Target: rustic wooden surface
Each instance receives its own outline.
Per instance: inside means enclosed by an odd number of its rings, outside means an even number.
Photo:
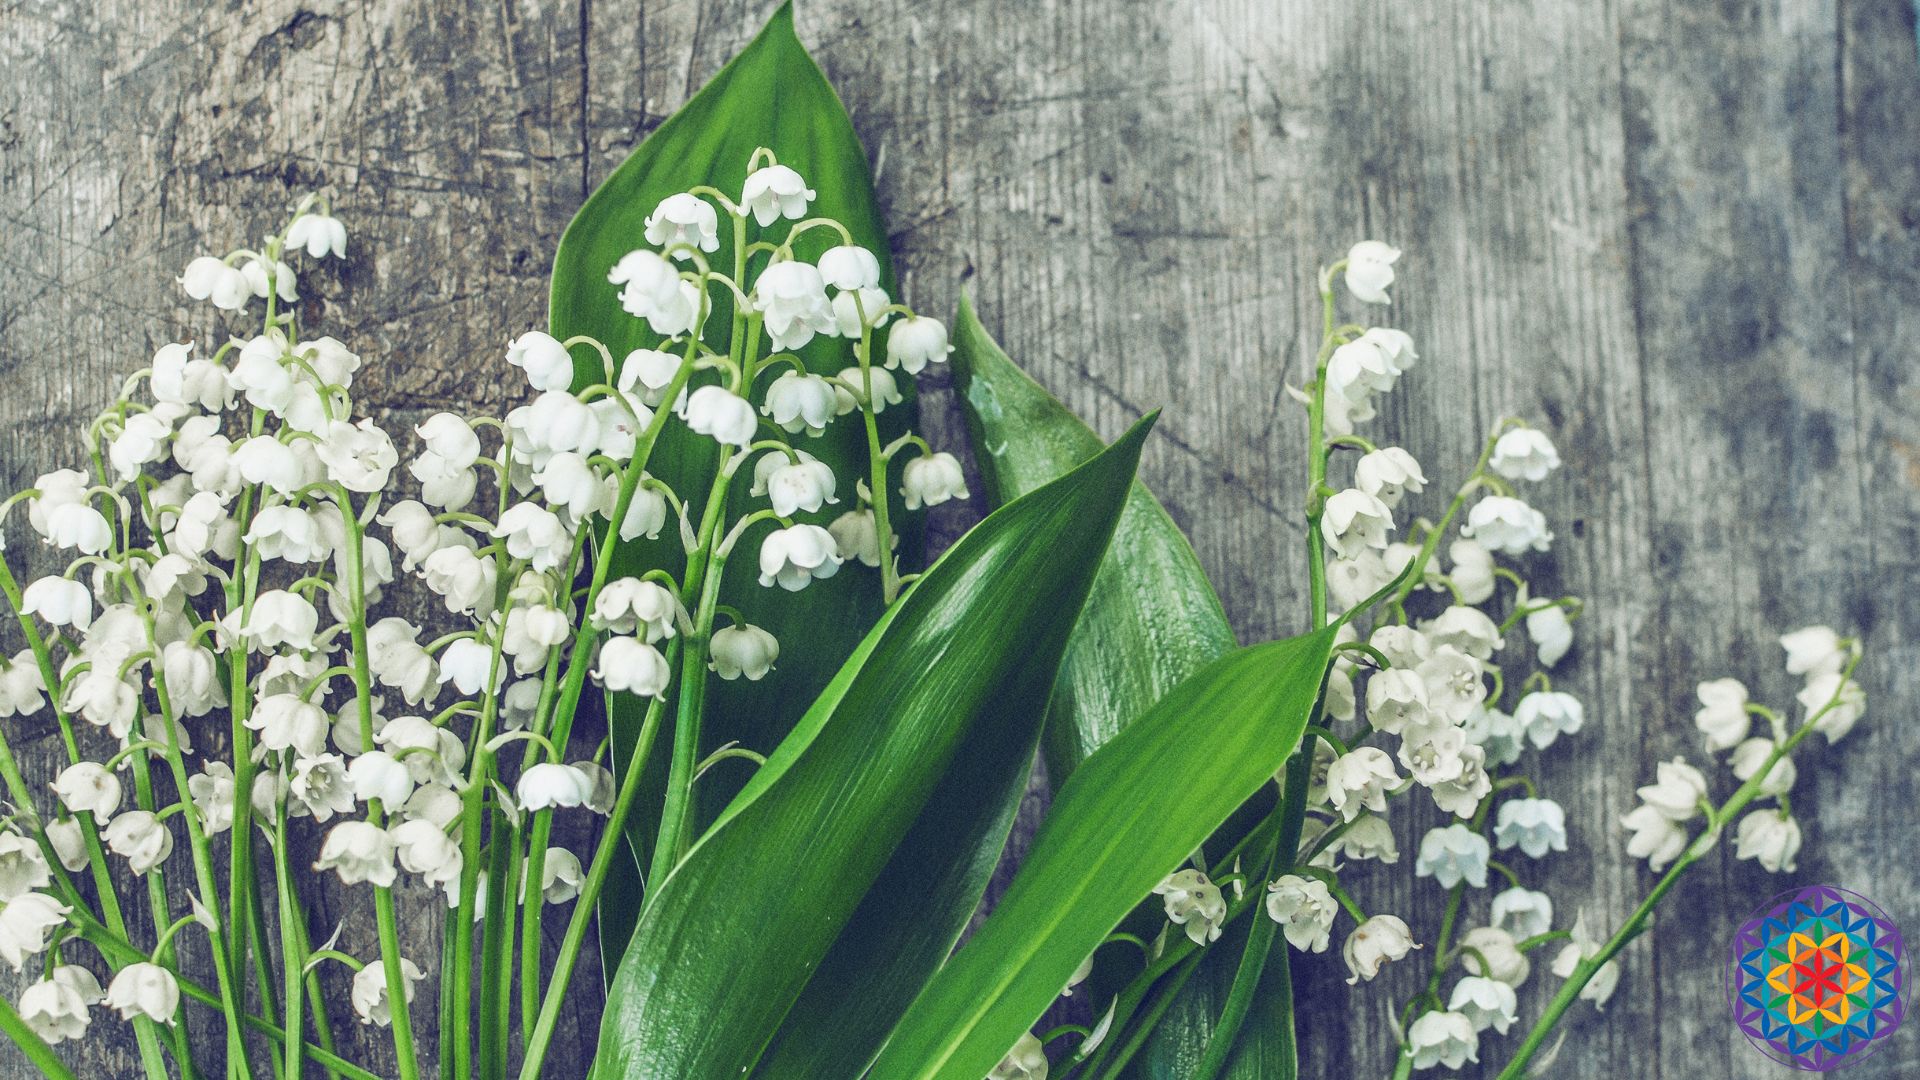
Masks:
[[[1613,824],[1656,761],[1696,747],[1688,719],[1695,681],[1733,673],[1778,703],[1791,697],[1773,634],[1821,620],[1868,635],[1870,719],[1840,748],[1815,751],[1795,794],[1809,837],[1797,875],[1773,878],[1720,849],[1671,897],[1663,924],[1626,954],[1625,981],[1603,1016],[1580,1008],[1551,1077],[1784,1076],[1743,1045],[1725,1012],[1719,951],[1737,919],[1787,883],[1833,882],[1870,894],[1910,928],[1920,926],[1914,816],[1920,603],[1911,585],[1920,501],[1920,172],[1920,73],[1908,0],[1349,1],[820,0],[800,6],[799,28],[846,99],[877,166],[904,282],[917,305],[948,311],[964,280],[1010,353],[1108,435],[1151,406],[1168,407],[1143,470],[1192,537],[1246,641],[1299,629],[1305,599],[1298,549],[1302,419],[1284,395],[1316,333],[1313,268],[1365,235],[1406,248],[1391,319],[1417,337],[1423,358],[1375,430],[1415,451],[1437,479],[1459,474],[1496,416],[1521,412],[1555,433],[1569,468],[1536,492],[1561,539],[1536,572],[1591,604],[1562,685],[1588,702],[1588,730],[1538,763],[1544,787],[1568,805],[1574,849],[1546,862],[1548,886],[1563,906],[1612,924],[1651,884]],[[0,14],[0,463],[8,491],[72,457],[74,429],[157,344],[211,328],[170,282],[191,255],[257,238],[293,193],[325,186],[354,230],[348,273],[315,275],[306,318],[375,360],[363,386],[396,420],[443,406],[495,404],[501,344],[543,320],[546,266],[560,231],[589,188],[759,27],[770,2],[550,3],[16,0]],[[1385,1076],[1391,1051],[1386,1009],[1412,992],[1411,966],[1351,991],[1325,956],[1303,964],[1304,1077]],[[1433,933],[1436,890],[1406,887],[1406,864],[1356,879],[1363,902]],[[1920,1067],[1920,1035],[1849,1075],[1903,1078]],[[951,396],[935,390],[926,423],[937,443],[964,439]],[[125,1042],[89,1041],[88,1073],[120,1076],[131,1060]],[[8,733],[46,776],[47,726],[15,723]],[[363,900],[332,895],[320,914],[364,925]],[[1522,997],[1534,1012],[1555,980],[1538,974]],[[28,1068],[5,1049],[0,1074]]]

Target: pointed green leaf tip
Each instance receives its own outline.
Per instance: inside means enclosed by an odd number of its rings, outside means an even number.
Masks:
[[[1063,650],[1125,501],[1152,416],[1078,469],[995,512],[953,546],[882,619],[752,780],[649,899],[609,995],[595,1075],[603,1080],[732,1080],[744,1076],[807,1078],[859,1074],[910,999],[958,939],[1011,819]],[[809,1044],[788,1023],[804,1017],[846,1018],[834,1031],[852,1050]],[[843,958],[875,934],[912,962],[900,968],[877,963],[872,952]],[[932,869],[932,877],[884,894],[875,883],[907,884],[901,865]],[[879,973],[875,979],[828,977],[849,971]],[[928,895],[927,885],[950,887],[960,895]]]

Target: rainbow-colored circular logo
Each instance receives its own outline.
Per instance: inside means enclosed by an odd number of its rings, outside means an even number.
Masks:
[[[1856,893],[1830,886],[1816,885],[1788,891],[1767,902],[1740,927],[1729,949],[1728,992],[1735,1021],[1753,1045],[1772,1059],[1799,1070],[1827,1072],[1854,1065],[1883,1048],[1905,1018],[1908,995],[1907,960],[1900,931],[1877,905]]]

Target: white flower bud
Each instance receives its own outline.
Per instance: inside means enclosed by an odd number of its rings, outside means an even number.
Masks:
[[[779,645],[774,636],[758,626],[739,624],[714,631],[710,646],[710,667],[721,679],[729,681],[743,677],[756,682],[771,671],[779,655]]]
[[[1838,671],[1814,675],[1795,697],[1810,718],[1820,713],[1814,727],[1832,743],[1838,741],[1850,732],[1864,714],[1866,706],[1865,691]]]
[[[451,786],[464,767],[466,759],[464,744],[458,735],[417,716],[398,716],[389,721],[375,732],[375,741],[407,766],[417,784],[438,783]]]
[[[584,877],[579,859],[570,851],[563,848],[547,848],[542,867],[542,895],[545,902],[551,904],[567,903],[578,896]]]
[[[235,781],[230,765],[219,761],[204,762],[201,770],[188,778],[189,796],[200,818],[203,831],[208,837],[231,829],[234,820],[236,792]]]
[[[1012,1047],[988,1074],[986,1080],[1046,1080],[1049,1067],[1043,1044],[1032,1033],[1023,1033]]]
[[[51,871],[37,843],[14,831],[0,832],[0,903],[10,901],[51,883]]]
[[[425,818],[411,818],[389,829],[400,866],[412,874],[420,875],[427,884],[441,886],[458,881],[463,867],[463,857],[460,847],[440,826]]]
[[[383,807],[392,810],[403,806],[414,793],[415,781],[408,766],[385,751],[370,750],[355,757],[346,770],[346,776],[355,798],[364,801],[379,800]]]
[[[839,333],[850,340],[858,341],[866,329],[877,329],[889,322],[892,314],[886,311],[890,304],[890,298],[884,290],[877,288],[866,288],[855,291],[842,291],[833,296],[832,309]]]
[[[86,845],[83,829],[77,820],[72,818],[61,818],[47,823],[45,827],[49,842],[62,866],[70,873],[75,873],[89,866],[90,854]]]
[[[0,718],[33,715],[44,706],[46,689],[43,675],[36,658],[30,650],[23,649],[9,661],[0,655]]]
[[[1639,805],[1619,819],[1621,825],[1632,833],[1626,848],[1629,858],[1646,858],[1652,870],[1658,873],[1682,853],[1689,840],[1685,830],[1671,818],[1649,805]]]
[[[880,562],[880,549],[876,517],[871,507],[847,511],[835,518],[827,527],[844,558],[855,559],[869,567],[878,567]]]
[[[1828,626],[1809,626],[1779,637],[1779,642],[1787,654],[1786,671],[1793,675],[1815,676],[1841,672],[1850,657],[1838,633]]]
[[[1531,972],[1531,965],[1525,953],[1521,952],[1511,935],[1495,927],[1485,926],[1470,930],[1460,938],[1461,966],[1472,975],[1491,978],[1507,984],[1516,989],[1525,983]]]
[[[1701,804],[1706,798],[1708,788],[1705,776],[1682,758],[1677,757],[1669,761],[1657,763],[1655,783],[1636,789],[1640,800],[1674,822],[1690,821],[1702,813]]]

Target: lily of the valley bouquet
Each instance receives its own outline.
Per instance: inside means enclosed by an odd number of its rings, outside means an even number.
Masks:
[[[1313,1012],[1289,1013],[1292,956],[1339,949],[1356,984],[1399,962],[1429,973],[1398,1015],[1398,1073],[1504,1059],[1504,1076],[1524,1075],[1576,998],[1603,1004],[1622,975],[1616,958],[1678,876],[1732,827],[1738,854],[1786,870],[1798,851],[1791,754],[1814,730],[1838,740],[1863,712],[1853,642],[1820,627],[1786,636],[1789,670],[1808,678],[1798,714],[1760,707],[1731,679],[1703,684],[1698,724],[1732,780],[1672,761],[1621,821],[1662,879],[1616,930],[1532,887],[1536,862],[1568,847],[1565,812],[1530,776],[1541,753],[1578,753],[1584,709],[1550,674],[1570,652],[1581,600],[1541,594],[1525,576],[1554,538],[1523,490],[1562,465],[1547,433],[1501,420],[1434,521],[1407,512],[1434,483],[1415,454],[1364,435],[1378,402],[1417,366],[1413,336],[1341,315],[1384,310],[1399,251],[1365,241],[1321,272],[1321,342],[1296,393],[1305,414],[1305,635],[1239,649],[1184,539],[1132,476],[1148,420],[1106,448],[999,353],[966,306],[954,331],[900,301],[858,143],[785,14],[606,183],[569,230],[556,263],[552,330],[524,332],[504,352],[521,385],[480,416],[445,410],[390,432],[353,396],[362,357],[298,319],[300,298],[348,253],[348,199],[308,195],[261,245],[193,259],[179,287],[217,312],[218,332],[164,345],[81,433],[79,467],[47,473],[0,505],[11,546],[0,575],[22,646],[0,672],[0,782],[11,811],[0,837],[0,960],[27,978],[0,1027],[49,1076],[73,1076],[65,1051],[109,1024],[130,1024],[146,1076],[543,1077],[589,1059],[600,1078],[953,1078],[1288,1077]],[[930,564],[921,554],[921,512],[971,495],[960,463],[911,431],[913,381],[952,353],[994,513]],[[1058,790],[1010,889],[957,952],[1007,834],[1037,748]],[[563,1014],[602,992],[579,972],[590,948],[610,971],[598,1049],[555,1045]],[[1437,886],[1413,911],[1369,910],[1368,878],[1407,870]],[[52,775],[25,775],[11,748],[30,722],[55,730],[67,763]],[[1519,995],[1543,946],[1558,989],[1529,1025]],[[314,922],[314,889],[371,915],[365,935]],[[1414,838],[1396,830],[1394,805],[1426,798],[1449,822]],[[43,544],[50,570],[21,581],[23,536]],[[354,1022],[391,1040],[369,1059],[338,1025]]]

